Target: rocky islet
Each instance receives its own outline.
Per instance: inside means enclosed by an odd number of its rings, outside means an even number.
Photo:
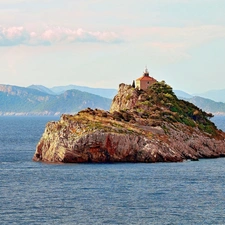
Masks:
[[[180,162],[186,160],[197,160],[200,158],[208,158],[225,156],[225,134],[214,125],[209,119],[213,115],[203,111],[194,105],[183,100],[179,100],[173,92],[171,87],[163,81],[157,82],[144,91],[125,84],[120,84],[118,93],[113,99],[110,112],[98,109],[85,109],[74,115],[62,115],[59,121],[55,122],[49,122],[46,126],[45,130],[37,146],[33,159],[35,161],[39,161],[59,163],[95,163],[118,162],[143,162],[147,163],[160,162]]]

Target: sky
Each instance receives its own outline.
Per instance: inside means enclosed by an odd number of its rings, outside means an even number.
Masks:
[[[84,86],[106,88],[118,88],[120,83],[132,84],[133,80],[141,76],[147,65],[151,76],[159,81],[163,80],[177,90],[182,90],[191,94],[217,89],[225,89],[225,0],[83,0],[0,0],[0,84],[8,84],[26,87],[33,84],[42,85],[47,87],[60,86],[72,84]]]

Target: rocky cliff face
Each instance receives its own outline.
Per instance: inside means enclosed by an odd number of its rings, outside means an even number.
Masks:
[[[41,139],[37,146],[33,159],[35,161],[79,163],[83,162],[175,162],[182,161],[187,159],[196,160],[200,158],[208,158],[225,156],[225,134],[216,128],[207,118],[213,115],[204,112],[190,103],[177,99],[173,93],[171,88],[163,82],[154,84],[148,91],[140,91],[128,85],[120,84],[118,93],[113,100],[110,112],[99,110],[86,109],[75,115],[62,115],[58,122],[49,122]]]
[[[122,109],[133,109],[136,104],[138,100],[140,95],[140,91],[138,89],[134,88],[133,88],[129,85],[123,83],[119,85],[119,89],[117,94],[114,98],[112,102],[111,109],[110,107],[110,112],[118,111]]]

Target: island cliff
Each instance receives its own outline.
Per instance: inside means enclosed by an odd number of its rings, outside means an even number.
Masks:
[[[130,85],[120,84],[118,93],[114,98],[111,107],[110,112],[97,109],[94,110],[89,108],[81,111],[75,115],[62,115],[58,122],[49,122],[38,144],[34,155],[33,160],[37,161],[54,162],[75,163],[94,162],[178,162],[189,159],[194,160],[201,158],[208,158],[225,156],[225,134],[214,125],[209,119],[213,115],[203,111],[194,105],[183,100],[179,100],[173,92],[171,87],[163,81],[154,83],[146,91],[136,89]]]

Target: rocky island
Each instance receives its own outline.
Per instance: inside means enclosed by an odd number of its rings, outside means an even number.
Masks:
[[[162,162],[180,162],[186,160],[197,160],[200,158],[208,158],[221,157],[225,156],[225,134],[214,125],[210,120],[213,115],[205,112],[193,104],[183,100],[179,100],[174,93],[171,87],[164,82],[158,82],[156,81],[144,90],[131,85],[121,84],[120,83],[118,93],[114,98],[109,112],[104,110],[87,108],[74,115],[67,115],[63,114],[58,122],[49,122],[46,126],[45,130],[37,146],[33,159],[35,161],[70,163],[129,162],[141,162],[145,163]]]

